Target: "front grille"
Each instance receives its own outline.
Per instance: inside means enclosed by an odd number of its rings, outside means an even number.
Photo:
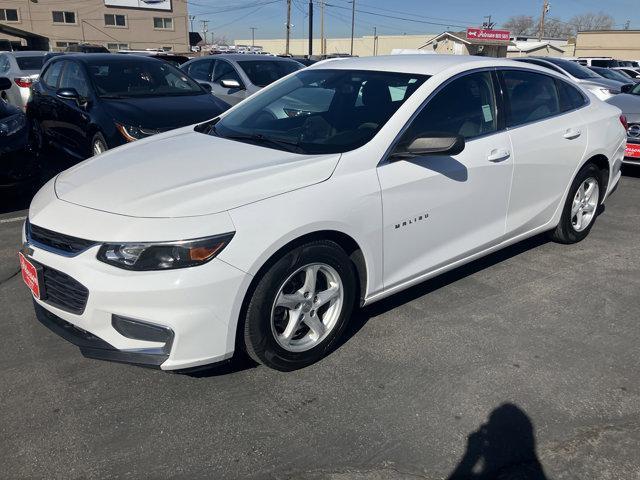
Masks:
[[[45,295],[43,299],[46,303],[73,314],[81,315],[84,311],[87,301],[89,293],[88,289],[68,275],[59,271],[43,265],[43,278]]]
[[[28,240],[34,242],[55,253],[59,253],[69,255],[75,255],[97,244],[96,242],[66,235],[27,223],[27,232]]]

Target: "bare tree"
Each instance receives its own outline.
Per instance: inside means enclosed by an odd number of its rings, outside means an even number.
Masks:
[[[534,33],[535,27],[533,20],[533,17],[524,15],[519,15],[511,17],[503,24],[503,28],[510,31],[512,35],[530,35]]]
[[[571,18],[569,22],[574,27],[574,32],[590,30],[604,30],[611,29],[614,24],[614,18],[609,14],[602,12],[596,13],[588,12],[583,14],[577,15]]]
[[[556,38],[565,39],[574,35],[574,27],[570,24],[554,18],[547,17],[545,21],[543,36],[549,38]],[[537,27],[535,33],[537,36],[539,28],[540,22],[539,19],[536,23]]]

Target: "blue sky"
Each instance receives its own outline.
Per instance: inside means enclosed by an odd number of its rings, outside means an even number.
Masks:
[[[444,30],[482,24],[483,16],[491,14],[498,26],[512,15],[524,14],[538,17],[544,0],[449,0],[439,1],[417,0],[356,0],[357,9],[388,16],[384,17],[360,13],[356,13],[356,35],[371,35],[375,26],[380,34],[418,34],[439,33]],[[284,38],[286,0],[186,0],[189,5],[190,14],[196,15],[195,29],[201,31],[200,20],[209,20],[209,31],[233,41],[237,38],[251,38],[250,27],[256,27],[256,38]],[[626,21],[630,20],[632,28],[640,29],[640,0],[551,0],[551,17],[566,20],[579,13],[605,11],[614,17],[617,28],[621,28]],[[350,0],[326,0],[325,30],[329,36],[346,36],[350,35],[351,5]],[[292,37],[301,38],[308,36],[306,12],[309,0],[293,0],[292,17]],[[314,12],[315,21],[314,34],[319,34],[319,9],[316,5]],[[415,20],[411,21],[388,17],[402,17]]]

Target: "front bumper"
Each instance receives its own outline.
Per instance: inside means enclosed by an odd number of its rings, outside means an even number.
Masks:
[[[39,320],[54,332],[78,346],[86,357],[158,367],[164,370],[184,369],[218,362],[230,358],[234,352],[236,321],[242,299],[241,293],[250,280],[247,274],[217,259],[197,267],[165,271],[135,272],[122,270],[98,261],[96,255],[99,246],[95,246],[73,257],[67,257],[27,244],[30,259],[36,263],[66,275],[86,288],[89,292],[84,309],[73,314],[58,303],[34,298],[36,314]],[[124,335],[114,327],[114,316],[164,328],[173,334],[170,342],[149,341]]]

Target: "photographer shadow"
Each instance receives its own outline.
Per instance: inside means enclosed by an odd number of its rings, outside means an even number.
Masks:
[[[532,422],[525,412],[517,406],[510,403],[505,403],[492,411],[487,422],[476,431],[469,435],[466,450],[458,465],[447,479],[451,480],[548,480],[536,453],[534,431]]]

